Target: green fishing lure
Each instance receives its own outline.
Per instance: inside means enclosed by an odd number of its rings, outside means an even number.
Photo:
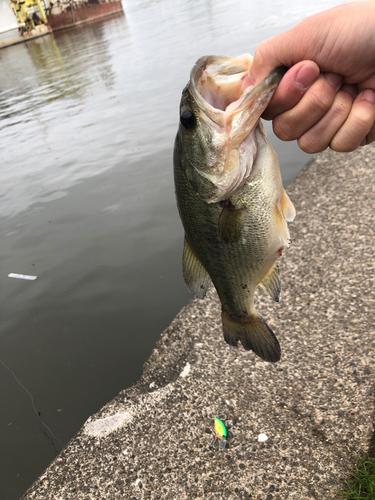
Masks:
[[[216,416],[214,421],[216,438],[218,439],[219,443],[219,448],[221,449],[225,449],[228,438],[228,430],[224,422],[217,417]],[[214,443],[216,439],[214,437]],[[215,442],[213,445],[214,446]]]

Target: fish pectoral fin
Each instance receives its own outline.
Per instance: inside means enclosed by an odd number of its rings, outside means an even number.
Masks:
[[[267,292],[274,301],[279,302],[281,294],[281,289],[282,289],[278,266],[275,264],[259,284],[260,287],[266,292]]]
[[[225,242],[238,241],[241,236],[243,230],[245,210],[243,209],[237,209],[230,205],[225,207],[224,207],[218,220],[218,228],[222,238]]]
[[[202,299],[205,297],[210,281],[209,275],[191,247],[185,236],[183,255],[183,274],[186,285],[190,291],[195,294],[198,298]]]
[[[247,319],[245,322],[238,322],[223,312],[222,316],[224,339],[229,345],[237,346],[238,339],[246,350],[251,350],[265,361],[276,362],[280,360],[281,354],[280,344],[272,331],[261,317],[255,314]]]
[[[295,219],[296,211],[293,204],[285,190],[283,188],[280,203],[282,211],[287,222],[291,222]]]

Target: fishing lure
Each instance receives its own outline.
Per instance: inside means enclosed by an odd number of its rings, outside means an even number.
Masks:
[[[216,416],[214,420],[215,430],[215,435],[216,435],[213,439],[212,446],[215,447],[216,438],[219,442],[219,448],[221,449],[225,449],[226,447],[227,442],[228,438],[228,430],[224,422],[217,417]]]

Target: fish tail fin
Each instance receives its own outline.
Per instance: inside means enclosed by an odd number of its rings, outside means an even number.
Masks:
[[[276,362],[280,360],[281,352],[279,342],[272,331],[261,317],[255,314],[247,318],[246,321],[240,322],[233,319],[223,312],[222,317],[224,339],[229,345],[237,346],[238,339],[246,350],[251,350],[265,361]]]

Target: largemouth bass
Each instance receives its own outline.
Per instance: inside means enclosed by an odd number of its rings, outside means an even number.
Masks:
[[[276,262],[290,242],[287,221],[294,220],[295,210],[283,187],[277,156],[267,139],[260,117],[270,101],[285,71],[279,67],[255,88],[249,74],[252,58],[249,54],[238,57],[209,56],[200,58],[192,69],[189,82],[183,91],[180,107],[180,123],[174,146],[174,170],[177,204],[185,232],[183,259],[183,274],[187,286],[197,297],[204,298],[211,279],[218,293],[222,307],[222,323],[225,342],[236,347],[239,340],[246,350],[252,350],[264,360],[274,362],[280,359],[280,345],[273,332],[255,310],[254,301],[255,288],[259,285],[276,301],[280,299],[281,283]]]

